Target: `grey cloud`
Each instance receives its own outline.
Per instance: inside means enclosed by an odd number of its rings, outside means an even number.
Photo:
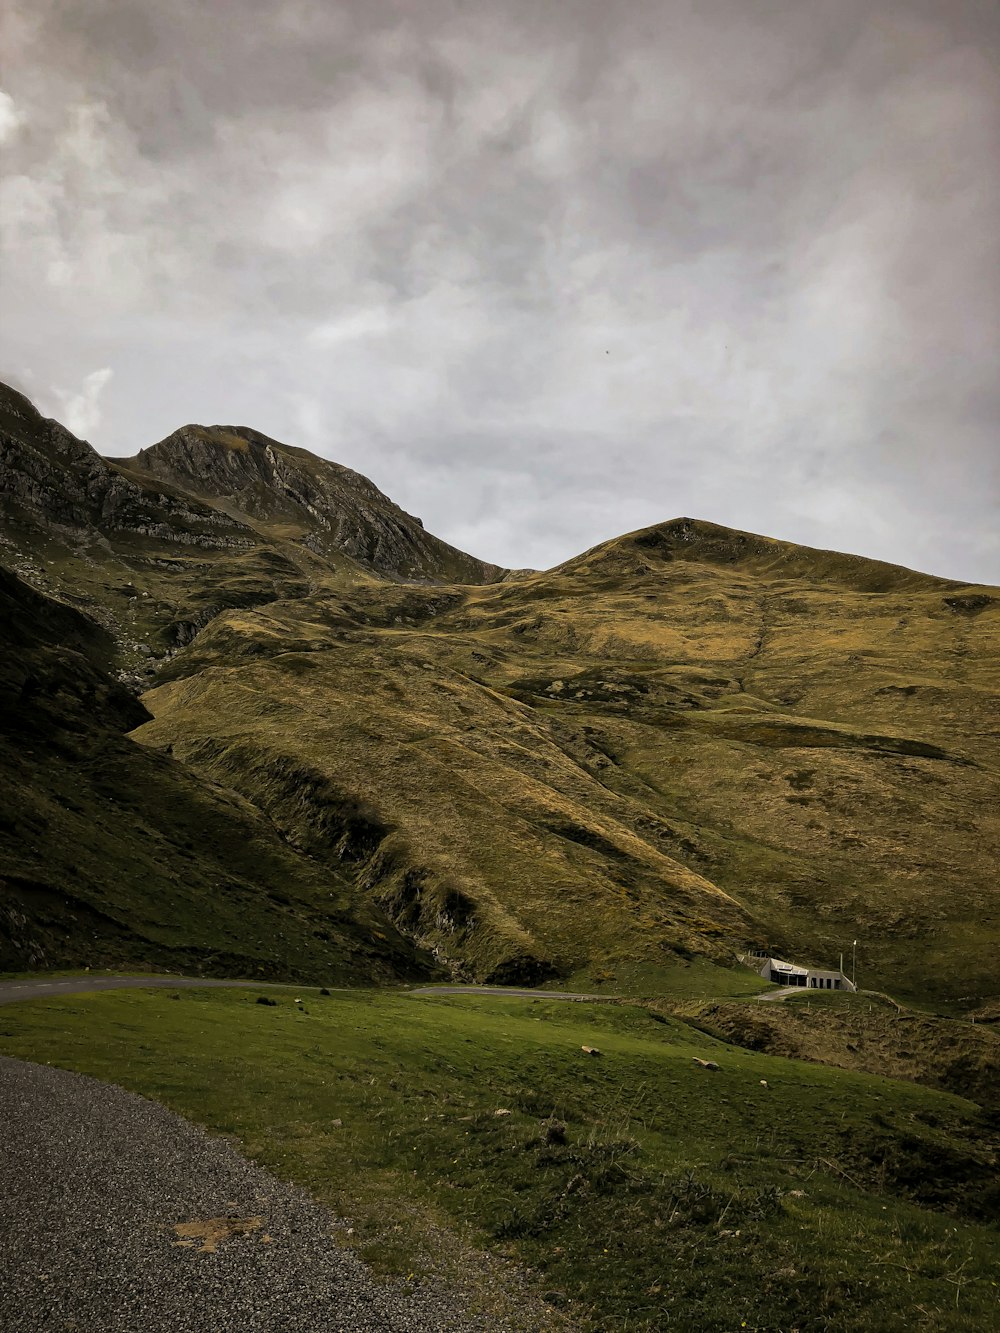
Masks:
[[[996,366],[1000,335],[1000,10],[978,0],[734,0],[565,3],[274,3],[150,6],[137,0],[13,1],[10,18],[4,223],[5,365],[51,411],[87,392],[88,375],[114,370],[91,428],[107,453],[131,452],[186,420],[239,420],[360,468],[447,539],[510,565],[552,563],[619,531],[684,512],[801,541],[859,551],[959,576],[1000,580]]]

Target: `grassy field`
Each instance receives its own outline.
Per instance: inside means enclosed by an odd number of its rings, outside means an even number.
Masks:
[[[611,998],[620,997],[633,998],[661,997],[677,1000],[706,1001],[719,998],[750,999],[775,988],[743,965],[725,969],[698,958],[686,963],[674,962],[667,966],[634,960],[623,951],[620,956],[611,956],[602,964],[593,964],[581,969],[562,982],[547,983],[545,988],[559,989]]]
[[[301,1182],[353,1223],[352,1242],[377,1266],[418,1281],[428,1268],[447,1273],[471,1246],[489,1247],[530,1268],[549,1306],[588,1330],[678,1329],[722,1333],[734,1330],[964,1333],[993,1327],[1000,1314],[995,1128],[973,1103],[924,1087],[737,1049],[672,1018],[637,1006],[363,992],[281,995],[274,1006],[257,1005],[254,992],[110,992],[14,1005],[0,1010],[0,1052],[68,1067],[120,1083],[236,1139],[277,1174]]]

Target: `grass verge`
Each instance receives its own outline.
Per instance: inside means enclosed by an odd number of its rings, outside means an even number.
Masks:
[[[445,1272],[464,1247],[489,1246],[530,1269],[557,1325],[560,1309],[588,1330],[844,1330],[886,1333],[923,1328],[955,1333],[992,1326],[1000,1313],[995,1146],[989,1124],[974,1104],[931,1089],[734,1048],[667,1016],[635,1007],[362,992],[321,996],[306,990],[263,1007],[246,991],[110,992],[7,1006],[0,1014],[0,1051],[114,1080],[240,1141],[251,1156],[308,1188],[353,1222],[352,1241],[376,1267],[398,1273]]]

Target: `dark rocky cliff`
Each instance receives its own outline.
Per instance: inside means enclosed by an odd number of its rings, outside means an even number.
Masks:
[[[238,515],[267,534],[291,533],[318,555],[345,554],[363,568],[383,576],[415,582],[490,583],[507,571],[460,551],[425,531],[421,520],[403,511],[362,474],[299,449],[279,442],[246,427],[188,425],[130,459],[117,460],[117,466],[131,475],[174,485],[229,514]]]
[[[255,537],[245,524],[185,495],[168,493],[158,484],[143,485],[126,476],[53,419],[45,419],[24,396],[0,384],[0,503],[5,520],[80,540],[98,540],[117,534],[129,534],[184,546],[238,549],[256,545]]]

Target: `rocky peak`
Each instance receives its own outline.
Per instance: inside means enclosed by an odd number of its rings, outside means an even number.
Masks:
[[[118,466],[137,476],[155,477],[253,525],[266,535],[293,536],[321,556],[342,552],[363,567],[381,575],[415,581],[485,583],[501,578],[506,571],[461,552],[426,532],[420,519],[403,511],[363,475],[297,447],[286,445],[247,427],[187,425],[129,459],[116,460]]]
[[[255,545],[255,539],[244,525],[186,497],[164,492],[159,485],[148,486],[123,472],[54,420],[43,418],[27,398],[8,386],[0,384],[0,511],[11,525],[92,541],[123,533],[176,544],[210,547]]]

